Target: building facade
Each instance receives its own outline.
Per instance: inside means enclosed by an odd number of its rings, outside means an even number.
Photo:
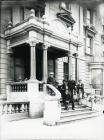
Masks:
[[[67,1],[40,1],[27,1],[25,2],[21,1],[19,2],[15,1],[1,2],[1,17],[0,48],[0,96],[1,100],[5,99],[11,101],[28,101],[29,98],[25,91],[27,91],[27,87],[25,84],[21,84],[20,81],[27,83],[30,93],[32,89],[37,92],[41,89],[41,83],[46,83],[50,72],[54,72],[55,77],[57,82],[61,84],[63,80],[73,79],[77,81],[80,79],[82,80],[85,86],[85,91],[90,93],[92,88],[94,89],[96,94],[104,96],[104,18],[101,8],[103,9],[103,3],[90,3]],[[18,91],[23,93],[18,95]],[[33,97],[37,99],[37,95]],[[35,89],[30,88],[34,86]],[[43,99],[43,95],[38,95],[42,97]]]

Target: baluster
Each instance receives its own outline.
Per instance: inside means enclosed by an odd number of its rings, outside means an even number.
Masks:
[[[19,85],[20,91],[21,93],[21,84]]]
[[[24,112],[26,112],[26,104],[24,104]]]
[[[25,86],[27,85],[23,84],[23,92],[27,91],[26,90],[26,87]]]
[[[3,114],[3,104],[0,104],[0,114]]]
[[[4,104],[3,110],[3,114],[7,114],[7,104]]]
[[[12,106],[12,109],[11,110],[13,114],[15,111],[15,107],[13,103],[11,106]]]
[[[8,111],[11,115],[12,111],[12,105],[10,103],[9,105]]]
[[[25,84],[25,91],[27,91],[27,84]]]
[[[27,112],[29,112],[29,104],[27,102]]]
[[[15,105],[15,112],[18,113],[18,105],[19,104]]]
[[[26,84],[24,84],[24,93],[26,90]]]
[[[21,91],[24,92],[24,84],[22,84],[22,88]]]
[[[21,107],[22,111],[23,113],[24,111],[24,105],[23,103]]]
[[[20,111],[20,105],[18,103],[18,114]]]
[[[25,104],[25,110],[27,113],[27,104]]]
[[[16,90],[18,93],[19,90],[18,83],[16,86]]]
[[[16,86],[14,85],[13,84],[14,88],[14,93],[16,90]]]

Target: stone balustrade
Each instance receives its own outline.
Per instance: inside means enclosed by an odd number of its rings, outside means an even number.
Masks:
[[[29,102],[10,102],[4,101],[6,102],[1,102],[0,105],[0,114],[2,115],[6,114],[4,115],[9,114],[22,113],[28,112],[27,113],[29,112]]]
[[[18,83],[12,83],[11,86],[11,92],[27,92],[27,83],[23,82],[22,83],[20,82]]]

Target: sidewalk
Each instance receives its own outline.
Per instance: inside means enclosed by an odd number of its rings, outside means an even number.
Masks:
[[[8,140],[6,139],[13,140],[29,140],[38,139],[42,140],[42,139],[46,140],[49,139],[66,140],[64,139],[73,140],[90,140],[94,139],[99,140],[104,140],[104,115],[101,116],[85,120],[83,120],[72,122],[71,123],[54,126],[47,126],[43,125],[43,120],[42,118],[36,119],[28,119],[17,121],[8,122],[3,124],[2,125],[2,140]]]

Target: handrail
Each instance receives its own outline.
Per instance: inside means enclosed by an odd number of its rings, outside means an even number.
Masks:
[[[52,91],[49,92],[48,90],[48,94],[51,96],[54,96],[60,99],[61,98],[61,94],[57,88],[50,84],[46,84],[46,87]]]

